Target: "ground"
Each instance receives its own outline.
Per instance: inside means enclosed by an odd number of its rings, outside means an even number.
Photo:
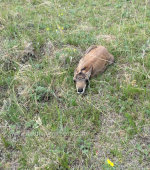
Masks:
[[[150,0],[144,0],[67,0],[0,0],[0,114],[0,169],[114,169],[149,169],[150,165]],[[102,74],[90,80],[90,85],[84,96],[77,95],[73,80],[73,72],[79,61],[88,47],[96,44],[100,44],[106,47],[115,57],[115,63],[111,66]],[[115,164],[108,164],[108,159]]]

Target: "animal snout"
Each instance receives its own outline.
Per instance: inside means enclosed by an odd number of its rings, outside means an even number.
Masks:
[[[82,93],[83,92],[83,88],[79,88],[78,91],[78,93]]]

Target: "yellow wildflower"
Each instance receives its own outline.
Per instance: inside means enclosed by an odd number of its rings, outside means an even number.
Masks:
[[[63,16],[63,13],[61,13],[57,16]]]
[[[49,31],[50,29],[51,28],[47,27],[46,30]]]
[[[113,161],[112,163],[109,159],[107,159],[107,163],[111,166],[113,167],[114,165]]]
[[[65,27],[61,27],[62,31],[64,28]]]

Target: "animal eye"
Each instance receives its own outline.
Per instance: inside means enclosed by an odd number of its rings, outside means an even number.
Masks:
[[[80,70],[82,71],[86,69],[87,68],[85,67]]]
[[[75,84],[76,81],[77,80],[73,80]]]
[[[87,78],[86,81],[87,85],[89,82],[89,80]]]

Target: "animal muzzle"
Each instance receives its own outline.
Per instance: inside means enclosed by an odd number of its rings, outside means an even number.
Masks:
[[[85,91],[85,87],[83,88],[77,88],[77,93],[79,94],[83,94]]]

